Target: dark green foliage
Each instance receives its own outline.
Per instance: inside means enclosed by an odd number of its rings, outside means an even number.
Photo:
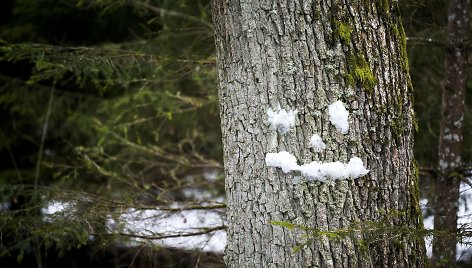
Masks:
[[[448,1],[433,0],[421,1],[401,1],[400,7],[402,12],[405,31],[408,38],[407,49],[415,100],[415,111],[418,124],[418,130],[415,137],[415,156],[418,161],[420,179],[419,177],[420,193],[422,198],[426,198],[428,202],[437,208],[441,203],[434,205],[434,201],[439,201],[435,192],[444,191],[444,189],[435,189],[438,177],[438,149],[441,112],[442,92],[446,75],[445,64],[445,55],[447,43]],[[472,112],[470,108],[472,104],[471,91],[472,85],[467,82],[465,103],[464,128],[464,136],[462,152],[462,165],[465,170],[470,170],[472,166],[472,119]],[[433,234],[441,239],[450,236],[457,236],[459,241],[468,236],[468,223],[458,230],[458,234],[436,232]],[[426,207],[425,214],[429,216],[433,214],[431,207]],[[465,183],[470,183],[470,179],[461,176]],[[464,41],[468,42],[471,38],[470,34]],[[468,73],[469,81],[471,76],[469,68]],[[463,260],[468,258],[463,256]]]
[[[16,205],[9,209],[0,208],[0,257],[11,255],[20,260],[37,245],[64,254],[76,247],[84,248],[91,245],[90,235],[94,236],[94,245],[128,241],[128,237],[116,234],[116,230],[106,230],[105,219],[116,218],[129,207],[146,208],[170,205],[177,201],[191,204],[202,200],[194,200],[183,193],[185,189],[203,189],[216,195],[223,193],[220,137],[214,64],[213,37],[208,0],[75,0],[55,1],[7,0],[0,3],[0,203]],[[415,107],[419,128],[415,141],[415,155],[420,167],[435,167],[437,160],[437,148],[440,111],[441,82],[443,78],[443,44],[445,40],[446,11],[445,1],[404,1],[400,5],[407,37],[433,39],[432,44],[409,39],[407,49],[415,97]],[[345,77],[349,83],[360,85],[369,94],[377,83],[363,55],[352,55]],[[380,233],[390,232],[392,237],[419,234],[408,228],[393,229],[390,225],[358,224],[372,228],[372,240]],[[74,204],[72,209],[53,214],[47,222],[41,212],[52,201]],[[471,108],[472,96],[469,82],[466,102],[465,137],[469,137],[472,130]],[[353,235],[352,230],[342,229],[334,232],[311,232],[307,237],[323,236],[338,239]],[[338,21],[335,25],[338,37],[345,43],[349,43],[351,30],[346,21]],[[472,139],[465,139],[464,150],[465,163],[471,163]],[[387,1],[376,1],[375,6],[388,18],[390,12]],[[217,181],[204,180],[202,173],[217,170]],[[391,122],[397,136],[403,131],[402,121]],[[273,225],[294,229],[301,227],[285,222],[272,222]],[[357,245],[368,250],[370,240],[364,239]],[[54,85],[51,109],[47,105]],[[294,253],[303,249],[303,243],[293,249]],[[396,35],[402,37],[401,29],[395,27]],[[37,165],[40,152],[43,160]],[[43,132],[46,120],[49,124]]]
[[[321,238],[327,238],[332,241],[349,240],[364,254],[369,254],[376,244],[381,244],[385,241],[393,241],[396,247],[403,247],[405,239],[415,239],[422,240],[426,236],[432,234],[431,230],[418,229],[414,228],[407,224],[398,224],[400,215],[403,217],[404,212],[398,211],[381,212],[381,217],[376,221],[365,221],[353,222],[348,226],[332,230],[321,230],[305,226],[282,221],[273,221],[269,223],[275,226],[279,226],[288,230],[288,232],[301,232],[301,241],[297,241],[297,245],[292,248],[292,254],[296,254],[306,246],[311,244],[315,241],[322,241]],[[422,254],[419,251],[414,254]]]
[[[199,188],[219,196],[223,190],[221,176],[217,176],[216,181],[204,180],[203,175],[207,171],[221,173],[221,151],[213,53],[213,44],[208,1],[50,1],[36,1],[18,0],[0,8],[9,18],[0,22],[0,157],[0,192],[2,204],[14,204],[18,199],[18,209],[13,207],[0,209],[1,232],[10,234],[0,239],[0,256],[17,255],[19,261],[31,250],[54,248],[61,255],[75,248],[90,245],[92,235],[95,246],[113,241],[126,242],[127,236],[114,235],[120,229],[110,230],[106,222],[110,217],[119,222],[119,216],[130,207],[151,208],[158,205],[166,207],[176,201],[189,203],[198,202],[182,193],[188,188]],[[47,220],[41,211],[52,202],[71,205],[65,211],[48,216]]]
[[[408,54],[410,65],[410,72],[414,88],[415,104],[415,109],[419,124],[419,131],[415,138],[415,154],[420,166],[432,167],[437,165],[437,152],[439,137],[439,125],[441,113],[441,100],[442,82],[445,78],[444,57],[446,38],[445,28],[447,24],[447,1],[403,1],[401,5],[406,35],[410,38],[408,42]],[[470,93],[472,86],[469,82],[467,86],[464,125],[464,136],[463,163],[469,165],[472,161],[472,139],[466,138],[471,136],[472,124],[470,108],[472,104]]]
[[[441,100],[441,83],[444,79],[443,58],[443,47],[429,44],[420,43],[413,41],[409,41],[408,52],[412,82],[414,86],[415,98],[415,109],[419,124],[419,130],[415,138],[415,155],[419,162],[420,166],[435,166],[437,163],[437,152],[439,137],[439,128]],[[444,28],[446,24],[447,6],[445,1],[415,1],[413,2],[404,3],[402,12],[404,16],[404,26],[407,36],[418,38],[425,38],[445,42]]]
[[[144,34],[149,31],[145,26],[145,21],[155,17],[148,12],[145,14],[137,14],[124,5],[118,5],[120,1],[113,1],[115,2],[113,11],[106,12],[94,1],[81,4],[76,0],[65,0],[61,1],[47,0],[36,1],[18,0],[12,5],[1,6],[5,13],[10,13],[11,19],[5,20],[3,25],[0,29],[1,38],[13,42],[32,42],[56,44],[81,45],[87,45],[108,42],[121,42],[134,39],[128,34],[132,31],[138,35]]]

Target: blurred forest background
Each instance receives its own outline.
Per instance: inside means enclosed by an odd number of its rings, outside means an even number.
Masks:
[[[222,252],[224,245],[224,184],[220,127],[216,84],[213,32],[209,0],[39,0],[4,0],[0,4],[0,260],[2,267],[173,267],[223,267]],[[444,65],[448,1],[432,0],[404,1],[400,3],[406,34],[411,77],[415,93],[415,104],[418,126],[415,141],[415,154],[420,173],[420,191],[427,229],[431,220],[438,156],[439,126],[441,114],[441,90],[445,75]],[[460,206],[463,220],[459,229],[460,262],[470,262],[472,250],[468,251],[470,224],[468,196],[472,147],[472,81],[468,81],[464,124],[463,169]]]

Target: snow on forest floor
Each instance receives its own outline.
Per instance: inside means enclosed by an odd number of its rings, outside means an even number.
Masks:
[[[223,210],[213,210],[209,211],[201,210],[184,210],[176,212],[167,212],[156,209],[136,210],[129,209],[127,212],[122,214],[119,220],[127,224],[123,226],[119,226],[123,231],[127,233],[145,236],[174,235],[184,234],[206,230],[203,228],[212,228],[224,225],[225,218]],[[157,244],[170,247],[189,249],[195,249],[203,251],[223,253],[226,243],[226,233],[223,229],[206,234],[191,236],[174,237],[164,239],[152,240]],[[472,188],[468,185],[463,183],[461,186],[461,198],[459,203],[458,226],[468,225],[472,224]],[[472,256],[472,238],[465,238],[458,246],[457,260],[469,260]],[[46,218],[54,213],[69,209],[70,205],[56,201],[50,203],[48,207],[42,210]],[[424,225],[426,229],[433,229],[433,216],[425,214],[424,221]],[[432,237],[430,236],[425,238],[428,256],[431,256],[432,248]],[[425,213],[429,207],[428,201],[423,198],[420,202]],[[118,228],[116,220],[109,219],[108,226],[112,229]],[[179,208],[179,204],[174,204],[172,208]],[[216,201],[223,202],[222,197]],[[141,239],[137,238],[136,243]]]
[[[203,231],[208,228],[216,228],[224,225],[224,211],[186,210],[168,213],[158,210],[130,210],[129,212],[122,215],[122,220],[128,224],[123,228],[126,233],[137,234],[150,237],[162,235],[171,236],[176,235],[176,236],[189,234]],[[191,236],[174,237],[170,238],[154,240],[155,243],[170,247],[188,249],[195,249],[203,251],[217,252],[222,253],[226,244],[226,233],[223,229],[206,234]],[[178,204],[174,204],[173,208],[179,208]]]
[[[468,225],[469,227],[472,223],[472,188],[467,184],[461,182],[460,191],[461,195],[459,203],[458,220],[458,227],[464,226]],[[472,237],[467,237],[457,244],[457,260],[469,260],[472,256]],[[420,202],[424,213],[424,223],[425,229],[432,230],[434,226],[434,217],[425,213],[430,207],[427,199],[421,199]],[[432,235],[425,238],[426,244],[427,254],[430,258],[432,255]]]
[[[169,212],[157,209],[129,209],[116,218],[110,217],[107,221],[107,227],[110,232],[117,231],[121,233],[130,234],[132,244],[139,243],[148,240],[160,245],[168,247],[222,253],[226,244],[226,233],[223,229],[203,234],[187,236],[188,234],[203,232],[208,229],[215,228],[225,225],[224,218],[224,212],[222,209],[208,210],[181,210]],[[73,205],[64,202],[52,201],[47,208],[42,209],[45,221],[53,221],[59,214],[64,216],[73,214]],[[176,203],[170,206],[174,209],[184,208]],[[202,206],[207,205],[222,204],[219,202],[215,203],[201,204]],[[171,236],[173,237],[162,239],[154,239],[163,236]]]

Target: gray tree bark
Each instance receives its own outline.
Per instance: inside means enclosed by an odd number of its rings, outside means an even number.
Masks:
[[[213,0],[213,18],[216,35],[216,49],[227,196],[228,242],[225,253],[225,262],[231,267],[424,267],[424,250],[422,238],[396,231],[422,228],[421,213],[418,205],[417,176],[415,171],[412,148],[412,123],[414,119],[405,46],[405,38],[399,17],[396,1],[246,0]],[[274,153],[287,150],[302,164],[314,161],[347,161],[356,155],[370,171],[366,176],[356,179],[329,181],[310,181],[297,172],[283,173],[280,169],[267,166],[264,160],[267,153]],[[293,253],[292,248],[306,240],[305,231],[297,229],[291,230],[269,223],[272,221],[283,221],[327,232],[342,229],[350,230],[355,234],[339,239],[331,239],[327,236],[314,236],[300,251]],[[297,110],[295,126],[287,132],[274,129],[268,121],[268,109],[277,110],[279,106],[287,110]],[[330,122],[328,115],[328,105],[338,100],[342,101],[349,112],[349,130],[347,134],[340,133]],[[318,133],[326,144],[326,149],[318,153],[309,146],[310,136]],[[369,234],[352,230],[360,222],[378,223]]]
[[[470,0],[450,0],[448,12],[448,41],[445,56],[445,65],[446,75],[442,95],[442,112],[440,128],[438,176],[436,186],[434,208],[434,229],[436,233],[433,240],[433,260],[436,267],[450,267],[455,264],[456,256],[457,232],[457,215],[459,198],[462,148],[465,92],[467,76],[466,72],[468,56],[466,41],[469,28]]]

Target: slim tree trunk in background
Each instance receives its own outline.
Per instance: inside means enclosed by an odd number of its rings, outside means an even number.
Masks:
[[[444,232],[448,235],[436,235],[433,240],[433,259],[436,266],[449,267],[456,259],[457,229],[457,217],[460,180],[458,175],[460,171],[462,150],[464,109],[466,79],[467,55],[466,36],[469,28],[470,0],[450,0],[448,15],[448,42],[445,57],[446,78],[444,82],[442,97],[442,114],[440,128],[438,181],[436,187],[434,207],[434,230],[440,232]]]
[[[314,239],[295,254],[291,249],[304,239],[300,230],[291,230],[270,224],[271,221],[282,221],[332,232],[359,222],[381,222],[387,227],[406,227],[407,231],[422,226],[412,148],[412,126],[413,114],[404,36],[396,1],[324,1],[319,0],[291,1],[269,0],[213,0],[213,17],[216,34],[217,65],[222,126],[227,198],[228,241],[224,260],[231,267],[424,267],[424,242],[413,235],[392,235],[386,230],[371,239],[358,234],[355,238],[330,239],[324,236]],[[347,162],[354,156],[361,158],[369,172],[366,176],[352,180],[338,180],[334,182],[309,181],[298,172],[283,173],[280,169],[266,166],[265,154],[288,151],[297,158],[299,165],[316,160],[323,162],[338,161]],[[329,121],[328,105],[341,100],[349,112],[349,129],[347,134],[340,133]],[[288,130],[274,129],[268,121],[268,109],[275,111],[281,109],[297,111],[295,126]],[[310,137],[315,133],[320,135],[327,145],[321,153],[309,147]]]

